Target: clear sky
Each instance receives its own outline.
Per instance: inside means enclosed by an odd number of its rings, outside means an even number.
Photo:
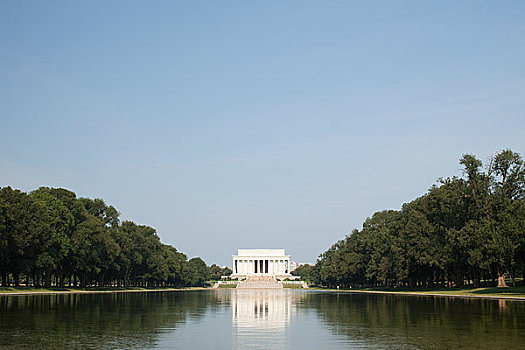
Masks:
[[[463,153],[474,153],[486,162],[491,155],[507,147],[525,156],[525,1],[513,1],[39,1],[0,1],[0,185],[30,191],[41,186],[65,187],[84,197],[100,197],[121,211],[121,218],[156,227],[162,241],[191,256],[200,256],[208,263],[229,264],[237,248],[285,248],[295,261],[315,262],[316,257],[378,210],[395,209],[424,193],[440,176],[462,176],[458,160]]]

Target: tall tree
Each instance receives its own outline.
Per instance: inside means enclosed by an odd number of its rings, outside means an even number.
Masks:
[[[52,232],[50,226],[50,219],[46,209],[42,204],[34,200],[26,194],[18,190],[14,190],[9,187],[0,189],[0,266],[2,277],[2,285],[8,285],[8,273],[12,275],[16,286],[20,286],[20,273],[28,273],[35,268],[38,257],[45,253],[49,246],[52,238]]]
[[[464,168],[464,178],[455,177],[442,179],[424,195],[404,205],[400,212],[392,211],[378,212],[364,222],[362,230],[355,230],[343,240],[338,242],[321,255],[315,266],[319,283],[331,286],[342,285],[392,285],[431,286],[448,282],[459,286],[473,281],[474,285],[480,285],[482,280],[490,280],[503,273],[509,273],[513,277],[521,273],[525,278],[525,165],[520,155],[510,150],[504,150],[493,157],[486,172],[482,162],[473,155],[465,154],[459,161]]]

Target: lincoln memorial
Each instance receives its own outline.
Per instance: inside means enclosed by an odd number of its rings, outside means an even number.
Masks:
[[[232,279],[244,279],[250,276],[271,276],[277,279],[282,280],[287,278],[292,279],[299,278],[290,274],[290,255],[285,255],[285,249],[238,249],[237,255],[232,255],[233,261],[232,268],[233,272],[231,276]]]

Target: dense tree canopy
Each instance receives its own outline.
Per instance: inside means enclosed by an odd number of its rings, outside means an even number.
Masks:
[[[525,276],[525,165],[520,155],[510,150],[505,150],[493,156],[485,171],[481,161],[472,155],[466,154],[459,160],[464,169],[464,177],[443,178],[424,195],[404,205],[400,211],[390,210],[375,213],[364,222],[361,230],[355,230],[344,239],[336,243],[320,256],[316,265],[308,270],[307,278],[316,283],[331,286],[410,286],[431,287],[437,285],[462,286],[466,283],[476,285],[492,283],[501,273],[513,278]]]
[[[465,176],[440,179],[426,194],[402,206],[401,210],[387,210],[375,213],[364,222],[361,230],[356,230],[322,254],[315,265],[299,267],[294,273],[310,283],[332,286],[413,286],[425,287],[493,283],[498,276],[504,274],[513,278],[525,275],[525,165],[521,156],[510,150],[504,150],[494,156],[484,170],[482,162],[473,155],[466,154],[460,160]],[[67,189],[42,187],[28,194],[10,187],[0,188],[0,272],[2,285],[65,286],[200,286],[210,279],[217,280],[223,275],[231,274],[231,270],[213,265],[209,268],[201,258],[189,259],[171,246],[162,243],[154,228],[127,221],[121,222],[116,208],[109,206],[101,199],[79,198]]]
[[[101,199],[78,198],[74,193],[66,189],[42,187],[28,194],[8,187],[0,188],[0,272],[2,279],[2,286],[15,285],[49,286],[53,285],[88,286],[187,286],[204,285],[210,276],[210,270],[201,258],[193,258],[188,261],[186,256],[169,245],[162,244],[154,228],[136,224],[130,221],[119,222],[119,213],[113,206],[109,206]]]
[[[210,266],[210,279],[216,281],[221,280],[222,275],[223,276],[229,276],[232,274],[232,270],[228,267],[224,267],[222,268],[215,264],[214,264]]]

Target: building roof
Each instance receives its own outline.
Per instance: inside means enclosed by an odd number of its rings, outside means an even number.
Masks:
[[[238,249],[238,256],[285,256],[285,249]]]

